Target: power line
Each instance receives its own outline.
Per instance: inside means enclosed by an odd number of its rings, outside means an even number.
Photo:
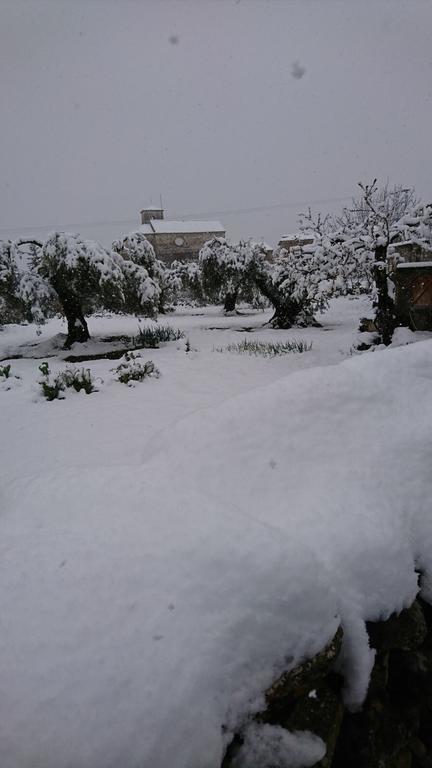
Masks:
[[[182,213],[172,215],[172,219],[187,219],[192,217],[203,218],[213,216],[227,216],[286,209],[296,207],[302,208],[307,206],[318,205],[322,205],[332,203],[340,203],[352,199],[352,195],[343,197],[325,198],[306,201],[299,201],[252,207],[227,210]],[[121,219],[117,220],[90,221],[86,222],[62,223],[28,226],[12,226],[0,228],[0,233],[13,232],[30,232],[46,230],[65,230],[69,229],[111,226],[118,226],[134,224],[139,225],[136,219]]]

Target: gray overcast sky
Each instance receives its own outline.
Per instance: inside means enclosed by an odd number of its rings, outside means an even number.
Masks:
[[[414,186],[422,197],[431,197],[432,61],[432,0],[77,0],[0,0],[0,89],[1,93],[0,190],[0,237],[17,235],[23,226],[81,224],[74,229],[107,243],[139,222],[139,208],[162,197],[168,218],[176,214],[199,214],[345,197],[355,192],[356,182],[374,178]],[[295,205],[261,212],[219,214],[231,237],[260,236],[273,244],[284,232],[297,229],[297,212],[306,206]],[[86,222],[131,220],[123,224],[84,226]],[[314,209],[335,210],[343,203],[319,204]]]

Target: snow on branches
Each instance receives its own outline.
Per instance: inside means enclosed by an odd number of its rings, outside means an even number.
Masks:
[[[432,203],[424,204],[420,202],[415,208],[404,215],[397,223],[398,234],[401,241],[414,243],[419,246],[425,251],[432,251]]]
[[[254,302],[256,295],[256,287],[254,279],[254,267],[256,260],[265,257],[265,251],[263,246],[250,240],[233,243],[223,238],[216,237],[205,243],[199,254],[199,263],[201,274],[201,281],[204,295],[212,301],[221,301],[224,305],[225,312],[233,312],[239,299],[249,302]]]
[[[156,310],[163,312],[170,293],[167,277],[167,271],[163,263],[157,259],[153,247],[141,232],[132,232],[124,237],[113,242],[112,246],[113,252],[121,257],[120,266],[124,274],[125,282],[124,288],[125,304],[126,311],[139,313],[144,312],[150,316],[154,315]]]
[[[10,301],[18,302],[32,319],[41,322],[56,309],[60,309],[66,317],[68,325],[67,348],[77,341],[86,341],[89,337],[85,315],[101,307],[115,310],[125,308],[128,300],[143,313],[154,316],[157,311],[161,293],[155,269],[153,278],[144,264],[123,257],[115,251],[109,251],[96,242],[82,239],[79,234],[55,232],[42,243],[21,239],[0,244],[0,293],[8,295]]]

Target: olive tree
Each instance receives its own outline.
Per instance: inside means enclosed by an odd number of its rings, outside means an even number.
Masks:
[[[11,244],[11,254],[18,277],[13,288],[13,295],[23,303],[32,319],[41,322],[49,315],[55,304],[66,317],[68,330],[65,346],[70,347],[73,343],[87,341],[90,337],[86,316],[96,308],[119,309],[125,307],[126,293],[135,300],[145,314],[152,316],[156,315],[160,296],[160,288],[145,267],[124,258],[114,251],[109,251],[96,242],[82,239],[78,234],[55,232],[43,242],[32,241],[36,249],[35,254],[27,259],[19,259],[20,249],[29,242],[20,239]]]

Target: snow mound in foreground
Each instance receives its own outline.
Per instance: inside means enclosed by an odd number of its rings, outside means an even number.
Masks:
[[[347,703],[357,707],[365,696],[372,659],[363,620],[381,618],[411,603],[418,589],[415,567],[425,570],[425,596],[432,599],[431,448],[432,341],[356,357],[338,366],[303,371],[184,419],[150,446],[136,445],[142,465],[92,468],[75,467],[19,479],[5,489],[1,522],[0,584],[2,612],[0,755],[1,768],[167,768],[217,768],[233,730],[263,705],[263,692],[280,673],[324,647],[342,620],[345,633],[343,656]]]

